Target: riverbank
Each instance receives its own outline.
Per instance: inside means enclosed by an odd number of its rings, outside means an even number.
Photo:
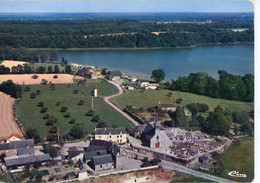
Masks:
[[[164,49],[168,50],[175,49],[185,49],[194,48],[202,46],[222,45],[230,45],[247,44],[254,44],[254,42],[235,42],[233,43],[214,43],[200,44],[188,46],[182,47],[135,47],[131,48],[123,47],[117,47],[113,48],[109,47],[104,47],[86,48],[27,48],[25,49],[32,50],[49,51],[49,50],[64,51],[89,51],[93,50],[94,51],[99,50],[103,51],[110,50],[160,50]]]

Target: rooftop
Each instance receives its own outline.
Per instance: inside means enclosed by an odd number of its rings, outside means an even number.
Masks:
[[[95,165],[99,165],[103,164],[112,163],[113,161],[111,154],[107,155],[96,156],[92,157],[93,164]]]
[[[95,135],[103,134],[104,135],[111,135],[109,134],[113,135],[122,134],[126,134],[126,132],[124,128],[96,128],[94,132]]]

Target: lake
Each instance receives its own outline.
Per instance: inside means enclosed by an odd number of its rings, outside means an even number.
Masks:
[[[201,46],[193,48],[170,49],[142,50],[91,50],[69,51],[65,50],[59,51],[59,61],[63,56],[70,63],[74,62],[79,64],[96,66],[104,68],[105,67],[114,70],[121,70],[122,72],[126,72],[130,75],[142,78],[150,78],[152,70],[157,69],[163,69],[166,75],[165,80],[177,79],[180,76],[186,76],[190,73],[199,72],[208,72],[212,77],[218,78],[217,70],[224,70],[232,74],[239,75],[243,75],[249,73],[254,74],[254,44],[228,44],[226,45],[219,45]]]

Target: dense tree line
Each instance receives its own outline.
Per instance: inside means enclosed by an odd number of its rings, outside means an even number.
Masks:
[[[17,98],[21,97],[22,90],[21,86],[14,83],[13,82],[12,80],[9,80],[5,82],[2,82],[2,84],[0,84],[0,91],[1,91],[11,96],[12,97]]]
[[[10,47],[17,48],[21,47],[30,48],[96,48],[108,47],[115,48],[123,47],[130,48],[153,47],[179,47],[204,44],[213,43],[254,42],[254,32],[253,15],[250,14],[244,17],[240,14],[233,14],[227,15],[222,14],[216,15],[206,14],[204,15],[196,16],[197,20],[195,20],[194,16],[188,15],[189,18],[185,15],[157,15],[141,18],[130,16],[123,18],[96,18],[91,20],[87,19],[76,19],[73,21],[60,19],[49,21],[44,21],[40,19],[31,21],[21,21],[15,20],[5,21],[0,19],[0,47]],[[189,23],[163,23],[166,16],[170,17],[167,22],[176,21],[192,21]],[[233,28],[247,28],[244,32],[232,31]],[[162,33],[158,35],[151,33],[161,31]],[[206,22],[209,20],[213,21],[210,23]],[[149,20],[153,17],[153,21]]]
[[[174,80],[165,84],[166,88],[172,90],[176,90],[184,92],[188,92],[211,97],[218,98],[222,98],[232,100],[238,100],[243,101],[250,102],[254,101],[254,76],[251,74],[247,74],[244,76],[236,76],[220,70],[218,71],[219,79],[215,79],[204,72],[192,73],[187,77],[179,77],[176,81]]]
[[[43,74],[47,73],[49,74],[53,73],[55,74],[64,73],[71,74],[72,70],[70,65],[66,65],[65,70],[60,71],[60,69],[58,65],[50,66],[47,67],[41,66],[38,68],[35,69],[35,70],[31,67],[35,67],[27,64],[24,64],[23,66],[19,64],[20,65],[14,66],[10,69],[9,67],[6,67],[3,65],[0,66],[0,74],[33,74],[31,73],[39,74]]]

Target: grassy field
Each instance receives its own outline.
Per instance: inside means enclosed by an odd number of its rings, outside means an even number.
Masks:
[[[230,109],[232,111],[242,111],[240,110],[249,111],[254,110],[254,103],[248,103],[244,102],[227,100],[223,99],[212,98],[200,95],[193,94],[184,92],[173,91],[167,90],[146,90],[144,91],[140,90],[136,90],[132,91],[126,90],[124,94],[114,98],[111,100],[113,101],[122,107],[134,105],[138,108],[141,107],[147,108],[149,107],[153,107],[157,105],[159,101],[163,103],[173,103],[178,98],[180,97],[184,100],[180,103],[183,105],[186,105],[190,103],[205,103],[209,106],[210,110],[213,110],[216,106],[220,105],[221,107]],[[169,98],[169,92],[173,93],[172,94]]]
[[[37,71],[35,70],[41,66],[46,67],[46,73],[48,70],[47,71],[48,67],[48,66],[52,66],[53,68],[53,72],[54,70],[54,66],[57,65],[58,65],[60,72],[62,72],[62,69],[65,73],[65,66],[61,65],[63,64],[48,63],[29,63],[29,65],[33,67],[31,68],[35,71]]]
[[[32,128],[36,128],[38,131],[41,137],[45,137],[48,133],[50,127],[45,125],[46,119],[42,119],[44,114],[40,113],[40,109],[37,105],[39,101],[44,101],[44,106],[48,108],[47,114],[54,116],[58,119],[57,125],[60,130],[60,134],[64,135],[70,132],[70,128],[74,125],[69,123],[70,118],[64,118],[64,113],[59,112],[61,106],[68,107],[68,111],[71,113],[71,117],[75,118],[77,123],[83,123],[85,129],[89,133],[93,130],[97,123],[91,121],[92,117],[85,116],[85,114],[91,107],[91,92],[93,88],[97,87],[99,95],[103,96],[107,96],[117,92],[117,88],[109,83],[103,80],[88,80],[88,86],[80,86],[70,85],[70,87],[67,85],[56,85],[53,91],[48,86],[38,85],[30,85],[30,91],[24,91],[21,99],[17,102],[16,106],[18,119],[21,121],[25,129]],[[94,112],[100,116],[100,119],[105,121],[109,127],[115,126],[120,127],[124,126],[130,128],[131,126],[130,122],[108,105],[99,98],[94,98]],[[41,91],[40,95],[36,95],[35,99],[30,99],[30,94],[34,92],[39,89]],[[79,100],[84,100],[84,105],[78,105]],[[54,106],[58,100],[61,103],[60,106]],[[72,94],[75,89],[79,90],[78,94]]]
[[[245,138],[241,139],[240,138],[241,144],[237,146],[232,146],[226,151],[224,153],[221,157],[221,159],[223,166],[223,171],[221,175],[222,176],[229,179],[236,181],[243,182],[251,182],[254,178],[254,138],[250,137]],[[238,171],[242,174],[246,174],[248,176],[245,178],[237,178],[229,176],[227,174],[231,171]]]

